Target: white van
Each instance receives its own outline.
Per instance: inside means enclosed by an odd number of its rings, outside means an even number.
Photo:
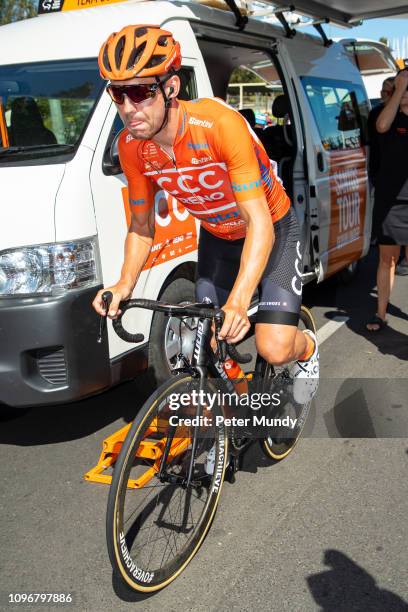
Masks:
[[[96,393],[134,375],[135,371],[148,365],[159,379],[169,371],[181,347],[187,351],[191,338],[180,335],[180,325],[143,310],[128,313],[130,328],[145,335],[145,341],[132,347],[114,335],[110,322],[102,344],[96,342],[100,321],[90,305],[98,289],[118,280],[129,216],[126,183],[111,145],[122,126],[98,72],[96,56],[107,35],[131,23],[154,23],[172,31],[183,51],[182,96],[189,99],[215,95],[225,99],[232,70],[243,65],[273,85],[280,84],[285,96],[275,105],[285,125],[276,125],[267,133],[267,144],[278,165],[301,226],[304,247],[303,280],[322,279],[353,265],[370,248],[371,210],[368,194],[364,132],[369,106],[359,71],[341,44],[327,44],[324,37],[312,36],[253,19],[238,29],[234,13],[192,3],[132,1],[77,11],[63,11],[0,27],[0,122],[2,145],[0,152],[1,217],[0,232],[0,402],[15,407],[72,401]],[[179,301],[193,298],[198,224],[176,200],[163,191],[156,196],[156,236],[153,251],[135,289],[135,295]],[[51,10],[82,3],[42,2]]]

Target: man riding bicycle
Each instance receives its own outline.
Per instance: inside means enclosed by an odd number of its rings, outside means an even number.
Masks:
[[[156,192],[163,189],[180,201],[187,210],[201,221],[198,255],[197,301],[208,298],[225,312],[225,320],[219,336],[230,343],[240,342],[250,328],[247,312],[254,292],[259,287],[259,305],[256,318],[255,339],[258,353],[271,364],[280,365],[292,362],[291,373],[294,378],[294,397],[300,404],[308,401],[316,392],[319,374],[317,340],[311,331],[300,332],[297,328],[302,294],[301,267],[302,260],[297,219],[286,192],[274,173],[272,165],[261,143],[244,118],[220,99],[205,98],[186,102],[176,99],[180,89],[180,79],[177,72],[181,65],[180,47],[170,32],[152,25],[130,25],[109,36],[99,52],[100,76],[110,81],[106,89],[115,103],[125,127],[118,140],[120,163],[128,181],[131,221],[125,244],[125,256],[119,281],[108,289],[114,295],[107,315],[116,319],[120,301],[129,299],[153,245],[155,226],[154,200]],[[102,299],[103,288],[96,296],[93,306],[98,314],[106,315]]]

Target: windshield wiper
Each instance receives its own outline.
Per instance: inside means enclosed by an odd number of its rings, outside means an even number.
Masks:
[[[0,156],[4,156],[11,155],[16,153],[25,152],[34,152],[38,150],[42,151],[43,150],[47,152],[67,152],[71,151],[75,149],[75,145],[69,144],[42,144],[41,145],[13,146],[5,148],[0,148]]]

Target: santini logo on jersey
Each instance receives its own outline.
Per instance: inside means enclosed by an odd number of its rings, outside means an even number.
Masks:
[[[212,122],[205,120],[198,119],[194,117],[190,117],[189,120],[189,124],[198,126],[206,128],[212,128],[213,126],[213,122]]]
[[[209,148],[209,144],[207,143],[195,143],[189,142],[187,146],[188,146],[188,148],[196,150],[208,149]]]
[[[216,224],[220,223],[224,223],[225,221],[235,219],[239,217],[239,213],[237,211],[233,211],[228,213],[224,214],[219,213],[215,215],[209,216],[204,219],[206,222]]]

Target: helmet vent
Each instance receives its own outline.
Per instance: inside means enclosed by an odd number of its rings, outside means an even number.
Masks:
[[[119,40],[115,48],[115,58],[116,66],[118,67],[120,66],[123,55],[124,47],[125,47],[126,37],[122,36]]]
[[[160,36],[157,42],[158,46],[160,46],[164,47],[168,45],[168,37],[166,36]]]
[[[144,36],[147,34],[147,28],[137,28],[139,29],[135,30],[135,37],[139,37]]]
[[[145,65],[145,68],[152,68],[160,64],[166,59],[166,55],[156,55],[150,59]]]
[[[103,63],[105,67],[106,70],[110,72],[111,70],[111,66],[109,60],[108,53],[108,49],[106,45],[103,54]]]
[[[143,43],[134,49],[131,54],[131,58],[129,60],[128,65],[130,64],[130,60],[132,59],[133,61],[132,66],[136,65],[139,61],[146,47],[147,42],[143,42]]]
[[[128,60],[126,69],[128,70],[135,66],[135,65],[137,62],[138,57],[140,54],[140,47],[138,48],[134,48],[131,53]]]

